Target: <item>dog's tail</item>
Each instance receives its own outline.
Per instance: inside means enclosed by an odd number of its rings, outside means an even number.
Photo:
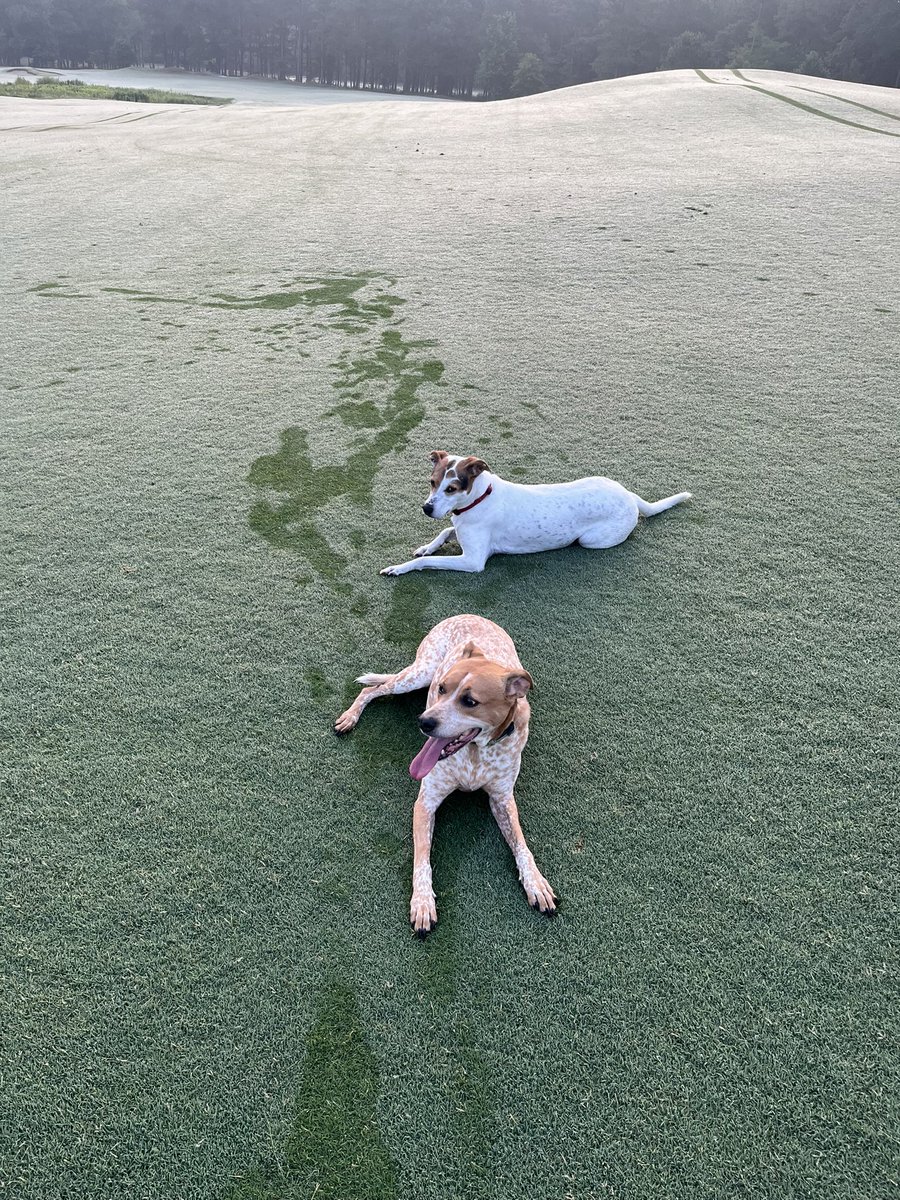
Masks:
[[[678,504],[691,499],[693,494],[687,492],[683,492],[671,496],[653,503],[647,502],[635,494],[635,498],[640,512],[646,516],[652,516],[662,512]]]
[[[368,673],[357,678],[355,682],[369,686],[382,684],[392,678],[391,674]]]

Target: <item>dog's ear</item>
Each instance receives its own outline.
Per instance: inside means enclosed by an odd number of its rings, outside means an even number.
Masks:
[[[507,676],[505,683],[505,694],[507,698],[516,699],[524,697],[534,685],[531,675],[527,671],[521,670]]]
[[[480,657],[484,657],[483,652],[477,646],[474,641],[469,641],[463,649],[460,656],[461,658]]]
[[[449,456],[445,450],[433,450],[430,454],[430,459],[433,465],[436,465],[443,460],[447,460]]]
[[[477,476],[488,469],[487,464],[481,459],[474,456],[469,456],[456,463],[457,476],[462,487],[468,491]]]

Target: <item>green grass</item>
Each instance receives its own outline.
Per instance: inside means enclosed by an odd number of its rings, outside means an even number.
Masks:
[[[345,985],[333,980],[323,986],[317,1020],[307,1037],[307,1050],[292,1132],[283,1152],[273,1164],[240,1183],[231,1194],[232,1200],[271,1200],[308,1190],[311,1182],[323,1200],[391,1200],[398,1195],[396,1170],[378,1126],[376,1106],[380,1088],[376,1058],[366,1040],[354,992]]]
[[[895,542],[896,155],[892,141],[739,85],[713,87],[681,71],[494,105],[195,113],[122,127],[73,104],[66,129],[35,129],[26,102],[4,104],[5,247],[2,287],[2,660],[3,1094],[0,1178],[27,1200],[252,1200],[601,1200],[882,1200],[896,1185],[895,939]],[[417,695],[374,704],[348,739],[329,731],[362,671],[400,668],[437,619],[475,610],[508,628],[537,684],[532,732],[517,792],[525,832],[563,904],[555,922],[530,912],[483,796],[454,796],[439,813],[433,857],[440,926],[421,944],[407,930]],[[535,482],[609,473],[650,499],[688,488],[695,501],[648,521],[620,548],[493,559],[482,575],[377,576],[437,530],[421,513],[433,447],[480,453],[502,475]],[[898,107],[884,90],[827,84],[874,110]],[[791,79],[752,72],[773,93]]]
[[[43,99],[93,99],[151,103],[163,103],[197,105],[225,105],[231,103],[231,99],[209,97],[152,88],[111,87],[97,84],[88,84],[79,80],[58,80],[52,77],[43,77],[33,82],[20,77],[11,82],[0,83],[0,97]]]

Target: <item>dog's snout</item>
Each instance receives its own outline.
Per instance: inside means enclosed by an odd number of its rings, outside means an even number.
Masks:
[[[431,501],[427,501],[422,507],[422,509],[425,515],[431,517],[433,514],[433,505]]]
[[[422,732],[430,736],[436,728],[438,723],[436,719],[424,716],[419,718],[419,726]]]

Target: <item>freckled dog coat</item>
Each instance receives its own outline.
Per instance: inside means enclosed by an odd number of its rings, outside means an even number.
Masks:
[[[435,811],[452,791],[486,790],[493,814],[514,855],[522,883],[531,906],[550,914],[555,910],[555,894],[538,869],[521,831],[514,795],[529,727],[530,707],[526,696],[532,685],[509,635],[495,623],[475,615],[461,615],[442,621],[421,641],[414,664],[393,675],[369,674],[358,678],[366,687],[335,723],[336,732],[347,733],[355,726],[365,706],[377,697],[411,691],[429,685],[428,703],[419,725],[429,738],[410,766],[410,774],[421,783],[414,809],[414,866],[411,922],[418,933],[427,933],[437,921],[430,860]]]

